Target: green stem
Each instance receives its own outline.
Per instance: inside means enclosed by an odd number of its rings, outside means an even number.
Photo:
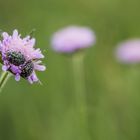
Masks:
[[[84,58],[84,54],[82,53],[78,53],[74,55],[73,56],[72,62],[73,64],[74,79],[75,87],[75,95],[76,105],[76,109],[78,114],[77,115],[77,120],[79,123],[80,128],[84,129],[83,130],[84,135],[85,134],[87,140],[89,136],[88,135],[88,121],[87,110],[86,93],[85,81],[84,74],[84,66],[83,62]],[[87,132],[86,134],[84,133]]]
[[[11,75],[9,72],[5,72],[3,71],[0,78],[0,92],[2,92],[3,87],[4,87]]]

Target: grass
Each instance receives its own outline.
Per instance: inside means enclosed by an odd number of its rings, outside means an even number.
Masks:
[[[100,0],[96,1],[92,0],[43,0],[23,0],[10,0],[4,1],[0,0],[0,28],[9,32],[16,28],[24,35],[29,32],[34,28],[37,30],[35,34],[37,41],[37,46],[47,51],[43,52],[46,56],[44,63],[49,67],[45,73],[38,73],[43,86],[37,84],[32,86],[23,80],[19,83],[15,82],[14,78],[11,78],[3,92],[0,96],[0,140],[81,140],[85,140],[86,135],[82,132],[82,128],[78,128],[75,123],[74,100],[75,95],[74,94],[72,68],[69,58],[57,54],[51,50],[50,41],[51,35],[59,28],[72,24],[89,26],[96,32],[97,40],[96,46],[87,51],[87,54],[84,62],[85,66],[86,86],[86,93],[88,105],[88,124],[89,140],[135,140],[139,139],[140,121],[140,85],[139,87],[140,79],[139,66],[125,66],[117,63],[113,55],[115,47],[118,42],[135,37],[140,38],[140,17],[139,19],[140,8],[139,10],[140,0]]]

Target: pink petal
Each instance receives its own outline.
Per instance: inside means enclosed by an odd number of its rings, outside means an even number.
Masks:
[[[30,84],[33,84],[33,80],[30,78],[32,77],[28,77],[28,80]]]
[[[18,36],[18,32],[19,31],[15,30],[13,32],[13,37],[15,40]]]
[[[8,67],[4,65],[3,64],[2,69],[3,71],[7,71],[8,69]]]
[[[42,65],[35,65],[35,69],[39,71],[45,71],[46,69],[46,67]]]
[[[18,74],[16,74],[15,79],[16,81],[20,81],[20,75]]]
[[[8,33],[4,32],[3,31],[2,35],[4,39],[8,38],[9,37]]]
[[[31,76],[32,81],[37,82],[38,80],[38,79],[35,73],[34,72]]]

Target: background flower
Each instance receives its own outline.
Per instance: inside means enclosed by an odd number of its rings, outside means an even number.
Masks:
[[[118,60],[119,61],[125,63],[140,63],[140,39],[132,39],[134,40],[129,40],[118,45],[116,52],[116,56]]]
[[[64,28],[55,33],[52,38],[52,42],[51,43],[54,50],[58,52],[66,53],[70,53],[81,49],[90,47],[95,44],[95,35],[93,31],[90,28],[86,27],[74,26],[71,26]]]

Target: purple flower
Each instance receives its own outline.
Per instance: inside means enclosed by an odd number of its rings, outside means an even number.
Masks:
[[[22,77],[26,79],[31,83],[39,81],[39,80],[36,75],[35,70],[42,71],[43,71],[47,68],[45,66],[41,65],[42,61],[39,60],[45,57],[42,54],[40,49],[35,49],[34,47],[35,43],[35,39],[34,38],[30,38],[30,36],[24,37],[26,38],[21,38],[21,35],[19,35],[17,30],[14,30],[12,36],[5,32],[1,34],[3,38],[1,42],[0,40],[0,51],[2,58],[3,63],[2,70],[5,71],[9,71],[15,75],[16,82],[20,80],[20,77]]]
[[[67,53],[71,53],[84,48],[87,48],[95,44],[95,35],[93,31],[92,33],[92,30],[86,27],[70,26],[60,30],[53,35],[51,44],[52,44],[53,49],[58,52]]]
[[[140,61],[140,39],[132,39],[134,40],[129,40],[118,45],[118,47],[116,51],[116,56],[119,61],[125,63],[139,63]]]

